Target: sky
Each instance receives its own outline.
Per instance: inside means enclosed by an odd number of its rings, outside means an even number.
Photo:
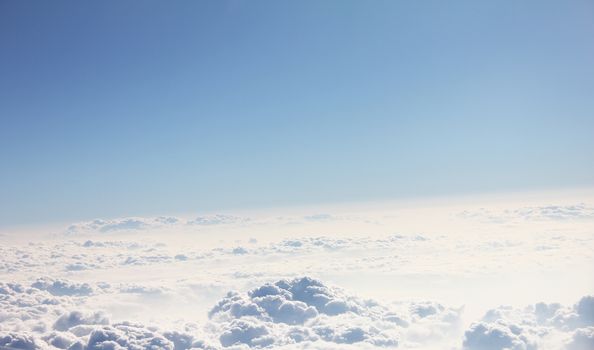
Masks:
[[[141,2],[15,1],[0,1],[0,227],[110,217],[330,202],[388,199],[419,196],[585,187],[594,186],[594,3],[588,0],[552,1],[296,1],[145,1]]]

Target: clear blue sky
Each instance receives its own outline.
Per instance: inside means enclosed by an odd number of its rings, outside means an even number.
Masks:
[[[383,199],[416,196],[588,186],[594,185],[594,4],[591,0],[413,1],[30,1],[1,0],[0,9],[0,226],[69,221],[102,217],[155,214],[327,202]]]

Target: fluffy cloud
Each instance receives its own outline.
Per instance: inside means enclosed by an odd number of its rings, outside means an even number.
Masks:
[[[66,331],[73,327],[80,325],[105,325],[109,324],[109,320],[106,314],[102,312],[86,313],[79,311],[71,311],[64,314],[57,319],[52,328],[59,331]]]
[[[408,326],[429,319],[424,325],[429,328],[438,327],[445,321],[451,327],[458,321],[458,317],[452,317],[452,310],[435,303],[410,304],[408,311],[398,315],[396,311],[372,301],[364,300],[345,294],[342,290],[325,285],[321,281],[306,277],[289,280],[281,280],[274,283],[267,283],[244,294],[231,292],[216,305],[209,313],[210,319],[220,330],[219,340],[223,346],[245,345],[257,348],[271,346],[280,346],[308,342],[322,342],[340,344],[356,344],[389,347],[397,346],[401,337],[406,336]]]
[[[589,327],[585,328],[581,328],[576,330],[567,346],[567,350],[589,350],[594,349],[594,327]]]
[[[67,281],[59,280],[55,280],[47,277],[45,278],[41,278],[39,279],[31,285],[34,288],[41,290],[46,290],[51,294],[57,296],[63,296],[67,295],[71,296],[76,295],[90,295],[93,291],[92,287],[86,283],[72,283]]]
[[[559,349],[565,341],[567,350],[582,349],[590,349],[594,341],[593,329],[594,323],[594,296],[585,296],[574,305],[570,307],[565,307],[559,304],[552,304],[538,303],[521,310],[509,307],[502,307],[488,311],[481,321],[475,323],[466,331],[463,344],[465,349],[474,350],[509,349],[535,349],[552,344],[556,344]]]
[[[216,225],[223,225],[230,224],[245,223],[250,222],[250,218],[221,214],[217,214],[213,215],[205,216],[200,216],[185,222],[189,225],[209,226]]]
[[[220,214],[206,215],[200,216],[187,220],[176,217],[169,216],[149,217],[128,217],[113,219],[97,219],[90,221],[75,223],[67,227],[66,234],[97,233],[109,233],[119,231],[134,231],[151,229],[169,227],[180,225],[211,226],[219,225],[240,224],[251,222],[251,218]]]
[[[361,299],[310,277],[280,280],[273,283],[265,283],[244,293],[230,292],[213,306],[203,327],[163,330],[155,326],[131,322],[112,322],[104,312],[90,309],[86,303],[91,296],[113,293],[138,294],[153,293],[153,289],[130,284],[114,288],[47,278],[36,279],[29,287],[16,283],[0,283],[0,347],[12,349],[60,349],[81,350],[104,349],[167,349],[174,350],[197,349],[297,348],[338,349],[346,347],[365,348],[424,348],[446,343],[469,350],[515,350],[548,349],[582,350],[591,349],[594,341],[594,296],[585,296],[572,306],[538,303],[522,309],[503,307],[489,310],[482,319],[470,325],[461,338],[456,338],[462,310],[449,308],[431,301],[384,304],[371,300]]]
[[[591,348],[594,311],[593,297],[584,297],[574,305],[536,303],[526,308],[501,307],[491,310],[480,320],[460,320],[463,309],[444,306],[434,301],[388,301],[401,295],[465,301],[461,291],[473,291],[486,303],[515,302],[532,290],[549,299],[559,291],[545,289],[547,284],[576,281],[567,286],[568,293],[587,292],[592,261],[594,211],[590,205],[515,207],[503,211],[500,205],[463,213],[464,220],[452,216],[460,207],[416,211],[412,208],[364,212],[356,215],[337,212],[305,216],[303,212],[286,215],[243,217],[224,215],[209,215],[188,219],[164,217],[99,220],[72,225],[69,232],[76,235],[55,235],[38,240],[8,239],[0,243],[0,347],[64,349],[120,348],[212,348],[357,349],[366,348],[443,349],[536,348],[543,350]],[[375,294],[380,301],[364,300],[314,278],[291,278],[306,275],[347,282],[356,292]],[[517,281],[513,288],[527,288],[521,296],[493,293],[491,287],[501,287],[500,275],[507,281]],[[478,297],[470,295],[467,308],[473,308]],[[483,221],[512,223],[494,226]]]
[[[28,350],[41,349],[47,348],[47,344],[33,335],[26,333],[0,332],[0,346],[3,349],[24,349]]]
[[[407,328],[425,322],[423,328],[439,327],[445,322],[450,322],[451,310],[435,303],[413,303],[401,308],[402,312],[370,300],[362,300],[312,278],[305,277],[266,283],[245,293],[230,292],[212,308],[200,339],[194,334],[178,330],[170,331],[161,331],[154,327],[129,322],[111,323],[105,312],[79,309],[80,305],[94,289],[91,285],[78,284],[63,280],[39,279],[29,287],[5,283],[0,285],[2,313],[0,317],[0,328],[3,346],[26,349],[39,349],[54,348],[75,350],[108,349],[207,349],[245,347],[258,348],[311,344],[337,345],[358,344],[362,346],[393,347],[398,345],[400,338],[407,338]],[[116,289],[101,289],[102,292],[144,293],[146,289],[133,286]]]
[[[487,323],[481,322],[473,324],[470,329],[466,331],[463,345],[465,349],[488,350],[498,350],[502,349],[517,350],[537,349],[535,337],[527,333],[523,328],[516,325],[499,321],[494,323]]]
[[[178,224],[181,219],[174,217],[159,216],[161,217],[150,218],[130,217],[106,220],[102,219],[96,219],[91,221],[72,224],[67,228],[66,232],[70,234],[89,233],[95,232],[106,233],[116,231],[131,231],[165,226]]]
[[[475,210],[466,210],[458,214],[459,217],[478,220],[485,222],[502,223],[524,221],[562,220],[587,219],[594,218],[594,207],[587,206],[583,203],[572,205],[556,205],[542,206],[526,207],[514,209],[497,210],[493,210],[482,208]]]
[[[78,293],[82,286],[66,281],[52,281],[48,279],[40,279],[28,287],[13,283],[0,283],[0,349],[57,349],[84,350],[107,349],[132,349],[136,350],[147,349],[210,349],[206,342],[195,339],[193,335],[178,331],[160,332],[157,328],[128,322],[112,323],[103,311],[76,310],[88,295]],[[50,291],[57,292],[60,296],[53,295]]]

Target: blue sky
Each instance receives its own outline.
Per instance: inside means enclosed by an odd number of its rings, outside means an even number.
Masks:
[[[61,222],[99,217],[155,214],[423,196],[592,186],[594,178],[594,3],[590,1],[338,1],[95,1],[0,1],[0,226]]]

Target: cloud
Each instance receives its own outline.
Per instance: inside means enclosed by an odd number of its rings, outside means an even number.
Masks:
[[[220,329],[220,341],[223,346],[244,345],[251,347],[282,346],[304,342],[324,342],[338,344],[355,344],[393,347],[399,344],[399,339],[407,332],[406,327],[425,318],[431,319],[424,324],[427,328],[438,327],[445,322],[451,326],[458,322],[458,317],[450,318],[452,310],[435,303],[410,304],[409,309],[415,311],[398,315],[396,311],[372,301],[364,300],[345,294],[342,290],[328,286],[318,280],[308,277],[303,277],[290,280],[281,280],[274,283],[267,283],[244,294],[231,292],[216,305],[209,313],[210,320]]]
[[[53,329],[60,331],[66,331],[73,327],[80,325],[105,325],[109,324],[109,320],[106,314],[102,312],[86,313],[79,311],[71,311],[59,317],[54,324]]]
[[[74,334],[67,332],[63,332],[55,331],[43,336],[43,340],[48,344],[59,349],[68,349],[75,350],[77,346],[71,347],[72,345],[77,343],[78,339]]]
[[[110,349],[151,349],[174,350],[174,343],[157,333],[152,332],[144,327],[128,324],[118,324],[120,325],[107,326],[95,329],[89,334],[87,343],[84,348],[89,350]]]
[[[465,333],[463,345],[465,349],[474,350],[509,349],[536,349],[543,345],[558,344],[558,348],[562,348],[563,341],[558,340],[571,338],[567,345],[567,350],[582,349],[590,349],[594,338],[592,331],[594,324],[594,296],[584,296],[574,305],[570,307],[565,307],[557,303],[551,304],[539,303],[529,306],[524,309],[517,309],[510,307],[501,307],[488,311],[481,321],[473,323]]]
[[[494,210],[483,208],[463,211],[458,213],[458,217],[486,222],[497,223],[506,223],[528,221],[546,221],[548,220],[561,221],[583,219],[589,219],[594,218],[594,208],[583,203],[572,205],[553,205],[543,206],[525,207],[514,209]]]
[[[97,232],[100,233],[107,233],[117,231],[133,231],[152,228],[175,225],[180,223],[180,219],[175,217],[160,216],[152,218],[130,217],[111,219],[96,219],[91,221],[76,223],[71,225],[66,229],[66,233],[70,234],[91,233]]]
[[[200,216],[186,222],[189,225],[207,226],[218,225],[224,225],[242,223],[246,223],[251,221],[251,219],[246,217],[242,217],[230,215],[220,214],[214,214],[216,215]]]
[[[449,308],[433,301],[418,301],[385,304],[381,302],[356,297],[339,288],[310,277],[302,277],[265,283],[246,292],[229,292],[211,308],[206,322],[200,327],[162,329],[153,325],[135,322],[112,322],[105,312],[91,308],[87,301],[98,294],[113,297],[118,293],[161,294],[162,289],[131,284],[125,284],[118,288],[105,287],[46,277],[37,279],[29,287],[16,283],[0,283],[0,346],[18,349],[68,349],[72,350],[111,349],[223,349],[294,348],[339,349],[347,347],[360,348],[395,348],[461,347],[468,350],[507,350],[553,349],[576,350],[590,349],[594,340],[594,296],[585,296],[573,305],[537,303],[524,308],[500,307],[488,311],[483,318],[471,324],[462,335],[457,334],[462,309]],[[173,316],[167,311],[163,310],[161,317]]]
[[[251,218],[222,214],[213,214],[200,216],[187,220],[171,216],[147,217],[127,217],[112,219],[97,219],[89,221],[76,223],[72,224],[66,228],[66,233],[70,235],[81,234],[104,233],[109,233],[123,231],[135,231],[155,229],[185,225],[196,226],[214,226],[219,225],[242,224],[250,222]]]
[[[4,349],[24,349],[29,350],[42,349],[46,346],[44,342],[32,335],[27,333],[0,332],[0,346]]]
[[[250,347],[266,347],[274,343],[275,339],[270,335],[266,326],[256,321],[246,317],[245,319],[233,320],[223,326],[222,332],[219,338],[220,342],[223,347],[227,347],[240,344],[244,344]]]
[[[306,221],[320,222],[321,221],[329,221],[333,219],[335,219],[335,217],[329,214],[315,214],[313,215],[305,216],[302,218]]]
[[[536,349],[537,347],[533,335],[529,334],[521,327],[503,322],[499,321],[494,323],[487,323],[481,322],[473,324],[470,329],[465,332],[463,345],[464,349],[475,350],[499,350],[503,349],[516,350]]]
[[[594,327],[589,327],[585,328],[581,328],[576,330],[567,346],[567,350],[589,350],[594,349]]]
[[[104,349],[191,349],[213,349],[205,341],[196,339],[193,335],[178,331],[160,331],[155,327],[149,327],[142,324],[126,322],[112,323],[104,311],[77,310],[80,304],[87,300],[88,294],[78,292],[82,285],[70,282],[46,279],[40,279],[28,287],[14,283],[0,283],[0,349],[60,349],[81,350]],[[50,291],[57,292],[60,296],[51,295]]]
[[[93,293],[93,289],[89,284],[85,283],[72,283],[67,281],[61,280],[55,280],[51,278],[40,278],[30,286],[34,288],[41,290],[45,290],[53,295],[58,296],[71,295],[89,295]]]
[[[594,302],[592,297],[584,297],[574,305],[536,303],[526,308],[495,308],[471,324],[461,324],[461,308],[447,307],[433,300],[396,302],[365,300],[316,278],[295,276],[326,276],[331,280],[361,281],[356,290],[390,298],[400,295],[418,295],[449,298],[463,298],[451,293],[467,286],[449,287],[447,283],[458,281],[473,283],[495,272],[513,279],[534,272],[534,276],[555,276],[559,271],[572,273],[572,278],[590,270],[592,239],[589,221],[577,223],[577,218],[588,218],[586,207],[562,208],[543,207],[538,209],[492,212],[512,222],[545,220],[574,220],[571,225],[554,226],[532,235],[523,235],[504,226],[479,234],[462,227],[458,233],[446,226],[442,233],[410,228],[403,232],[387,225],[376,231],[353,234],[331,231],[333,225],[313,223],[341,220],[350,233],[360,228],[350,226],[342,216],[290,217],[305,225],[301,227],[287,225],[287,218],[260,227],[252,226],[264,222],[223,215],[203,216],[188,221],[170,217],[99,220],[77,229],[95,234],[81,237],[60,236],[38,242],[8,243],[0,247],[0,273],[4,282],[0,284],[0,332],[5,336],[11,334],[7,344],[21,342],[35,346],[65,348],[142,348],[153,345],[177,349],[196,348],[293,348],[328,349],[397,347],[407,349],[443,348],[458,349],[501,348],[578,349],[590,346]],[[205,243],[197,232],[211,230],[215,225],[234,225],[250,227],[250,233],[229,230]],[[107,232],[150,230],[157,227],[167,227],[167,234],[118,236],[103,234]],[[425,286],[443,286],[447,289],[422,290],[420,294],[413,294],[421,282]],[[184,322],[199,322],[200,326],[188,331]],[[374,291],[371,281],[386,289]],[[586,280],[574,288],[584,291]],[[555,293],[544,291],[543,299]],[[497,297],[487,302],[498,303]],[[476,222],[466,228],[476,228]]]

